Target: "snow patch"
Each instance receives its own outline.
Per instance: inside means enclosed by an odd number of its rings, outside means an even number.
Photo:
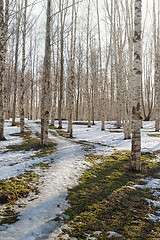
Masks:
[[[64,200],[67,194],[67,189],[76,185],[79,177],[83,171],[91,165],[89,162],[85,162],[84,157],[84,147],[76,143],[72,143],[69,139],[64,139],[61,137],[49,134],[49,137],[58,144],[58,150],[54,153],[44,159],[49,161],[54,158],[54,163],[50,169],[45,172],[45,176],[40,181],[40,194],[35,200],[33,196],[33,201],[25,200],[26,206],[21,211],[20,221],[10,226],[4,226],[0,228],[0,240],[8,239],[9,240],[19,240],[52,239],[58,239],[55,234],[56,230],[58,235],[61,225],[54,221],[54,220],[58,214],[62,214],[67,204]],[[105,122],[105,131],[101,131],[101,123],[96,121],[96,124],[90,128],[84,125],[73,125],[73,134],[76,140],[89,142],[88,152],[94,151],[98,154],[109,155],[115,150],[131,150],[131,139],[124,141],[124,136],[123,132],[109,131],[111,128],[115,129],[114,122]],[[20,131],[19,127],[11,127],[11,123],[7,122],[5,125],[5,136],[7,140],[0,142],[0,179],[12,177],[22,173],[24,170],[29,170],[31,165],[42,161],[42,159],[36,158],[32,161],[30,158],[34,153],[33,151],[25,152],[21,151],[21,152],[2,153],[7,145],[14,144],[18,144],[22,143],[22,139],[16,136],[12,136],[9,134],[21,132]],[[154,128],[154,122],[144,122],[141,130],[142,136],[142,151],[152,151],[159,150],[159,138],[148,136]],[[148,188],[153,189],[155,196],[159,196],[160,194],[156,189],[160,189],[160,179],[146,178],[148,179],[143,179],[144,183],[143,185],[136,185],[129,188]],[[33,120],[25,120],[25,121],[34,134],[40,131],[40,126]],[[109,236],[121,237],[121,235],[115,232],[108,232]],[[150,203],[160,207],[160,202],[151,200]],[[67,130],[67,121],[63,121],[63,130]],[[157,216],[153,214],[149,216],[154,220]],[[91,239],[96,239],[95,237],[87,236]],[[95,234],[96,235],[100,234],[99,230]],[[56,125],[58,126],[58,121],[56,121]],[[158,211],[154,214],[158,215]],[[69,238],[73,240],[77,238]]]
[[[149,218],[154,222],[159,222],[160,218],[160,217],[157,216],[153,214],[149,214]]]
[[[123,236],[115,232],[111,231],[110,231],[106,233],[108,233],[109,234],[108,238],[115,237],[121,237]]]

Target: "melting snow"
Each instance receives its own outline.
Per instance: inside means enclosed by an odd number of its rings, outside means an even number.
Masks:
[[[109,231],[110,232],[106,232],[110,235],[108,236],[109,238],[114,237],[121,237],[123,236],[115,232]]]
[[[67,194],[67,190],[77,184],[78,179],[81,174],[90,164],[84,160],[84,146],[58,136],[49,135],[50,138],[58,144],[58,150],[54,153],[42,159],[36,158],[33,160],[29,158],[35,153],[32,151],[11,152],[3,153],[6,146],[12,144],[19,144],[23,141],[20,137],[12,136],[10,134],[19,132],[19,127],[11,127],[8,121],[5,125],[5,136],[7,140],[0,142],[0,179],[7,178],[15,176],[28,169],[34,164],[43,161],[41,160],[49,161],[54,158],[54,162],[49,170],[45,172],[45,176],[40,179],[40,194],[30,201],[30,198],[23,200],[26,205],[21,211],[20,218],[18,222],[9,226],[5,224],[1,229],[0,236],[0,240],[24,240],[47,239],[57,239],[55,232],[58,230],[62,223],[58,223],[53,220],[57,217],[61,215],[66,206],[65,198]],[[123,140],[124,137],[122,132],[115,132],[108,131],[109,127],[113,131],[115,122],[105,122],[106,131],[101,132],[100,122],[96,122],[96,124],[90,128],[83,125],[73,125],[74,140],[80,141],[84,141],[88,143],[88,151],[97,151],[95,153],[109,155],[114,150],[130,150],[131,146],[131,140]],[[151,151],[158,150],[160,147],[159,138],[151,137],[147,135],[154,129],[154,122],[145,122],[142,130],[142,151]],[[160,189],[160,179],[149,178],[144,180],[144,185],[138,185],[133,187],[150,188],[154,189],[154,193],[159,197],[159,192],[155,189]],[[33,121],[24,120],[33,133],[40,132],[40,126]],[[121,235],[113,231],[108,232],[109,236],[121,237]],[[160,217],[153,214],[149,216],[154,220]],[[65,131],[67,128],[67,122],[63,121],[63,127]],[[160,207],[160,201],[154,201],[153,204]],[[154,214],[158,215],[158,211]]]
[[[160,189],[160,179],[149,178],[151,179],[145,178],[147,179],[142,179],[143,182],[146,182],[146,184],[140,185],[135,185],[134,187],[140,188],[144,188],[144,189],[148,188],[153,189]]]
[[[47,239],[50,233],[54,230],[59,227],[54,220],[58,214],[62,214],[63,211],[66,206],[66,204],[64,200],[67,195],[67,189],[72,187],[77,184],[77,181],[82,172],[85,170],[88,165],[89,164],[85,162],[83,152],[80,146],[76,144],[62,138],[57,138],[51,135],[49,137],[56,141],[58,145],[58,150],[54,153],[47,157],[50,158],[54,158],[54,163],[50,169],[46,172],[45,176],[41,178],[39,189],[41,193],[36,200],[25,202],[27,203],[26,207],[21,210],[20,221],[7,227],[6,231],[1,231],[0,235],[0,239],[4,240],[5,239],[28,240],[31,239]],[[34,124],[37,129],[37,124],[32,123],[31,127],[32,129]],[[17,167],[17,165],[14,166]]]
[[[154,222],[158,222],[160,219],[160,217],[153,214],[149,214],[149,218]]]

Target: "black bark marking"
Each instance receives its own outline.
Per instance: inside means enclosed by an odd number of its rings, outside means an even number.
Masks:
[[[133,106],[132,110],[132,114],[135,114],[136,112],[136,110],[134,106]]]
[[[138,101],[137,106],[137,111],[141,110],[140,109],[140,103]]]

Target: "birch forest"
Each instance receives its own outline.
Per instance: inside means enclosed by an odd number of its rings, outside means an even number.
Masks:
[[[95,121],[101,121],[101,131],[105,130],[104,121],[116,121],[116,128],[124,127],[124,140],[131,137],[132,126],[136,128],[136,118],[146,121],[155,120],[155,129],[159,132],[159,52],[160,48],[159,13],[160,5],[158,1],[154,0],[150,3],[144,0],[144,7],[141,1],[124,1],[97,0],[71,1],[67,0],[53,1],[32,1],[22,0],[12,1],[6,0],[1,2],[1,28],[0,65],[1,69],[0,100],[0,137],[3,141],[3,125],[4,119],[12,118],[12,125],[14,126],[16,117],[20,117],[20,131],[24,133],[24,118],[33,119],[41,119],[41,145],[48,145],[48,124],[50,119],[53,126],[55,119],[59,119],[59,129],[62,129],[62,120],[67,118],[70,137],[74,135],[72,125],[73,120],[79,121],[86,120],[90,128]],[[139,55],[136,62],[137,51]]]
[[[75,240],[90,239],[137,239],[147,240],[160,239],[160,143],[158,139],[160,134],[160,0],[154,0],[0,0],[0,240],[9,239],[18,240],[55,239],[71,239]],[[58,236],[54,234],[58,228]]]

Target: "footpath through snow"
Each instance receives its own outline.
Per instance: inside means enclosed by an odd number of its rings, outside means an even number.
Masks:
[[[49,135],[51,139],[57,142],[58,146],[58,150],[54,153],[49,156],[49,158],[53,158],[54,162],[49,170],[45,174],[45,176],[40,179],[40,183],[39,187],[40,193],[37,198],[32,201],[25,200],[26,205],[24,209],[21,210],[20,215],[20,220],[14,224],[6,227],[8,228],[0,232],[0,239],[3,240],[25,240],[44,239],[48,239],[50,234],[59,227],[54,220],[57,216],[57,215],[61,214],[66,206],[65,199],[67,195],[67,189],[72,187],[76,185],[77,181],[81,174],[86,168],[88,165],[84,159],[84,154],[82,149],[79,145],[72,142],[61,137]],[[32,121],[27,121],[28,127],[34,132],[40,131],[40,127]]]
[[[57,150],[58,151],[44,158],[54,159],[54,162],[49,169],[45,173],[44,177],[40,178],[40,182],[39,186],[40,194],[22,200],[26,205],[20,211],[20,220],[12,225],[6,226],[2,229],[0,227],[0,240],[24,240],[57,239],[53,232],[61,226],[54,219],[62,214],[66,206],[65,198],[67,195],[67,189],[72,187],[77,184],[77,181],[82,173],[89,165],[89,163],[85,161],[84,156],[85,153],[84,146],[59,136],[58,135],[54,136],[49,133],[49,138],[50,138],[57,143]],[[123,134],[122,129],[118,131],[114,131],[114,122],[106,122],[106,131],[101,132],[100,127],[100,122],[97,122],[96,125],[89,129],[85,125],[77,126],[74,125],[74,141],[89,143],[92,147],[94,145],[96,153],[102,154],[106,154],[110,153],[114,150],[130,150],[131,140],[123,140]],[[33,161],[29,158],[35,153],[33,151],[27,152],[15,152],[2,154],[6,145],[21,143],[22,140],[18,137],[12,137],[8,134],[19,132],[19,128],[15,127],[8,127],[9,123],[6,124],[7,130],[7,137],[8,141],[1,142],[0,157],[0,179],[8,178],[19,174],[30,167]],[[142,147],[143,151],[152,151],[160,149],[159,138],[147,135],[153,133],[154,126],[154,122],[146,122],[142,131]],[[40,131],[40,126],[33,121],[26,121],[27,126],[32,130],[33,134]],[[63,122],[63,127],[67,128],[67,123]],[[39,162],[43,160],[36,158],[34,161]],[[159,213],[156,213],[155,217],[158,217]],[[160,188],[160,181],[157,187]],[[154,218],[153,215],[149,217]]]

